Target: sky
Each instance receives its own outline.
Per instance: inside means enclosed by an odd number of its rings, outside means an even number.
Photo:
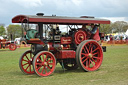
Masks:
[[[86,16],[93,16],[97,18],[102,18],[111,20],[112,22],[119,21],[124,21],[128,22],[128,0],[0,0],[0,24],[4,24],[7,25],[12,24],[11,19],[15,16],[20,14],[27,15],[36,15],[36,13],[45,13],[43,14],[48,15],[67,16],[75,17]]]

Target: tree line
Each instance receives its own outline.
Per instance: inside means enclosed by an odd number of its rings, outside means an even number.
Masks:
[[[6,31],[4,27],[5,26],[0,26],[0,36],[7,35],[7,38],[10,39],[11,39],[11,35],[14,41],[15,38],[21,37],[22,35],[22,30],[21,25],[9,25],[6,29]],[[4,38],[6,38],[5,36]]]
[[[128,22],[120,21],[116,21],[116,22],[109,24],[107,24],[103,25],[103,23],[100,27],[100,31],[106,34],[113,33],[117,33],[126,32],[128,28]]]
[[[102,24],[100,26],[100,32],[102,32],[106,34],[110,33],[125,32],[126,32],[126,31],[128,28],[128,22],[120,21],[116,21],[116,22],[109,24],[104,24],[106,25]],[[8,30],[5,30],[4,26],[0,26],[0,36],[5,35],[9,36],[8,37],[9,40],[12,34],[13,39],[14,41],[14,39],[22,36],[22,30],[21,25],[9,25],[6,29]]]

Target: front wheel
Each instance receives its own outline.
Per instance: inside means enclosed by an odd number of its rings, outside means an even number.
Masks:
[[[33,68],[35,72],[38,76],[42,76],[42,77],[51,75],[54,71],[56,66],[56,61],[55,56],[50,52],[46,51],[42,51],[40,52],[34,57],[33,64]]]
[[[85,71],[95,71],[96,70],[101,66],[103,58],[103,52],[101,47],[96,41],[92,40],[86,40],[81,43],[79,45],[76,51],[76,60],[79,66]]]
[[[22,72],[26,74],[31,74],[35,73],[32,66],[32,63],[34,55],[32,54],[31,50],[29,50],[24,53],[23,54],[20,58],[19,62],[19,66]]]

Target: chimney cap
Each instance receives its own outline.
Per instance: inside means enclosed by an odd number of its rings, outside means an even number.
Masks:
[[[45,14],[43,13],[38,13],[35,15],[39,16],[43,16]]]

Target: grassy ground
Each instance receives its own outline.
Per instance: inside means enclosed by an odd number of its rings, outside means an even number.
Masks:
[[[36,75],[26,75],[21,72],[18,65],[19,63],[19,58],[21,55],[21,54],[25,52],[28,48],[20,48],[15,51],[10,51],[7,49],[3,50],[0,50],[0,85],[128,85],[128,45],[125,45],[121,46],[109,46],[107,47],[107,51],[108,52],[104,53],[104,59],[102,64],[99,70],[98,71],[90,72],[84,72],[80,69],[75,70],[71,71],[67,71],[63,72],[63,71],[59,64],[58,63],[55,71],[52,76],[46,77],[39,77]]]

